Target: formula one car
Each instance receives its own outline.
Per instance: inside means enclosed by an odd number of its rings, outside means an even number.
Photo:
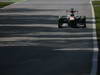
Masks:
[[[78,11],[77,11],[73,8],[72,7],[70,11],[66,11],[66,12],[70,12],[70,15],[64,16],[59,17],[58,22],[58,28],[68,27],[77,28],[86,28],[86,16],[78,16]],[[77,13],[77,15],[74,14]]]

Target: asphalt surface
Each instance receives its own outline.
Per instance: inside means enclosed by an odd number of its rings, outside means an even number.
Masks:
[[[1,75],[90,75],[92,67],[93,51],[93,46],[94,48],[93,41],[93,36],[92,15],[89,0],[29,0],[27,1],[10,5],[4,8],[0,9],[0,71]],[[57,21],[58,17],[62,15],[66,15],[65,9],[69,9],[75,7],[78,11],[79,9],[79,14],[85,16],[87,16],[87,28],[81,29],[83,28],[66,28],[58,29],[57,26]]]

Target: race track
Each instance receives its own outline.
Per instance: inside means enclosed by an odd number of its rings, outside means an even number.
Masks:
[[[93,62],[92,64],[93,54],[93,50],[94,46],[93,41],[93,30],[94,32],[92,18],[93,20],[91,9],[90,0],[27,0],[27,1],[10,5],[1,9],[0,10],[0,60],[0,71],[1,75],[90,75],[92,68]],[[57,21],[59,16],[66,15],[66,9],[68,9],[73,8],[73,7],[78,10],[79,10],[79,15],[86,16],[87,16],[87,28],[81,29],[83,28],[66,28],[58,29],[57,25]]]

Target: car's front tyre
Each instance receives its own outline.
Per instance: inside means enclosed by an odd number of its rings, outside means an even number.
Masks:
[[[58,24],[58,28],[62,28],[62,25],[60,24]]]

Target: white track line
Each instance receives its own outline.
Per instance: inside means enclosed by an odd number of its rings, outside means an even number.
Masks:
[[[85,35],[91,35],[93,33],[89,32],[79,32],[73,33],[61,32],[36,32],[39,34],[35,34],[33,31],[33,33],[23,34],[17,34],[20,35],[31,35],[29,36],[36,35],[40,35],[38,36],[45,35],[65,35],[63,36],[67,35],[65,36],[69,35],[72,36],[73,35],[77,35],[81,37],[81,36]],[[14,34],[13,31],[12,34]],[[7,33],[6,31],[5,33]],[[87,37],[88,36],[86,36],[86,37]]]
[[[20,34],[16,33],[18,32],[11,32],[5,31],[7,32],[0,32],[0,34],[5,34],[6,33],[7,34],[12,33],[10,34],[21,35],[87,35],[91,34],[90,35],[94,33],[88,32],[77,32],[73,33],[63,32],[35,32],[23,34],[24,33]],[[12,37],[13,37],[13,36],[12,35]]]
[[[90,50],[90,51],[94,48],[63,48],[59,49],[54,49],[59,51],[60,50],[66,50],[64,51],[69,50],[77,50],[75,51],[80,50]]]
[[[52,38],[48,37],[41,37],[43,38],[37,37],[9,37],[3,38],[5,37],[1,38],[0,37],[0,42],[7,41],[12,41],[25,40],[39,40],[37,41],[41,40],[39,41],[44,40],[44,41],[49,40],[73,40],[71,41],[80,40],[92,40],[90,39],[96,40],[94,37],[94,39],[90,37],[82,37],[78,38],[80,37],[76,38],[78,37],[74,38],[59,38],[55,37],[55,38],[50,37]],[[96,47],[95,46],[95,48],[96,48]]]
[[[98,50],[99,52],[97,41],[96,28],[96,24],[93,23],[93,39],[96,39],[92,42],[95,42],[93,43],[94,45],[93,51],[94,50],[92,63],[92,67],[90,75],[97,75],[97,68],[98,62],[97,64],[98,58]],[[90,0],[91,7],[92,11],[92,17],[95,18],[95,16],[94,9],[92,4],[92,0]],[[96,22],[95,19],[93,19],[91,20]]]

